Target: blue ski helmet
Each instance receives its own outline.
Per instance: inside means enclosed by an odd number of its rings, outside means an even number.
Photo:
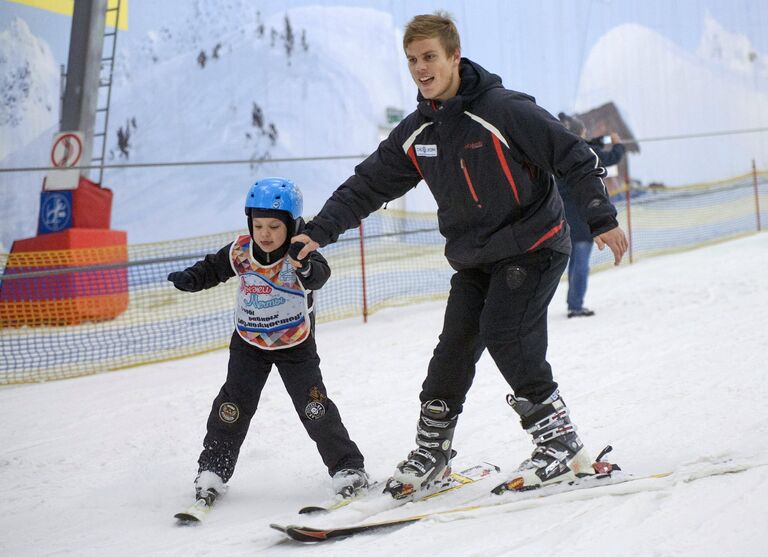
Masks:
[[[245,214],[250,217],[250,209],[257,209],[281,211],[288,212],[294,221],[301,217],[303,210],[303,196],[298,187],[290,180],[284,178],[274,177],[261,179],[251,186],[248,192],[245,203]]]

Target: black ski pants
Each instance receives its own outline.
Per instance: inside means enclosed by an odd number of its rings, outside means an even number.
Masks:
[[[557,388],[550,365],[546,360],[547,341],[547,310],[567,264],[568,255],[546,249],[537,251],[509,258],[485,267],[460,270],[453,275],[445,313],[443,329],[428,368],[428,372],[420,396],[422,402],[434,399],[441,399],[447,402],[452,417],[460,413],[475,375],[475,362],[485,346],[513,392],[534,402],[542,402]]]
[[[320,363],[313,335],[295,347],[272,351],[262,350],[247,343],[235,332],[231,340],[227,378],[212,406],[207,423],[207,433],[204,439],[204,449],[199,458],[199,471],[208,470],[217,474],[226,482],[232,476],[240,449],[259,403],[260,396],[272,367],[276,366],[297,413],[310,438],[314,441],[322,459],[331,475],[343,468],[363,468],[364,460],[357,446],[350,438],[335,404],[329,399],[321,376]]]

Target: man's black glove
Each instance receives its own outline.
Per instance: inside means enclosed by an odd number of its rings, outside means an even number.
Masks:
[[[200,290],[196,277],[190,270],[183,270],[185,271],[173,272],[168,275],[167,280],[171,281],[178,290],[189,292],[195,292]]]
[[[310,260],[308,255],[303,259],[299,259],[298,255],[303,248],[304,248],[305,244],[300,242],[295,242],[290,245],[288,252],[288,256],[292,259],[300,263],[301,267],[296,270],[306,276],[309,272],[310,268]]]

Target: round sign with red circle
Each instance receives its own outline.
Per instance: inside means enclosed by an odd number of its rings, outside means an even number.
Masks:
[[[51,160],[52,166],[59,168],[71,168],[76,166],[80,160],[83,150],[83,146],[81,138],[76,133],[64,133],[57,138],[53,145],[51,152]]]

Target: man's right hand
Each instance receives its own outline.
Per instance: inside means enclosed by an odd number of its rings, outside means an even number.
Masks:
[[[300,261],[306,258],[311,252],[315,251],[320,247],[318,243],[311,239],[308,235],[304,234],[300,234],[291,238],[291,243],[301,243],[305,245],[294,259]]]

